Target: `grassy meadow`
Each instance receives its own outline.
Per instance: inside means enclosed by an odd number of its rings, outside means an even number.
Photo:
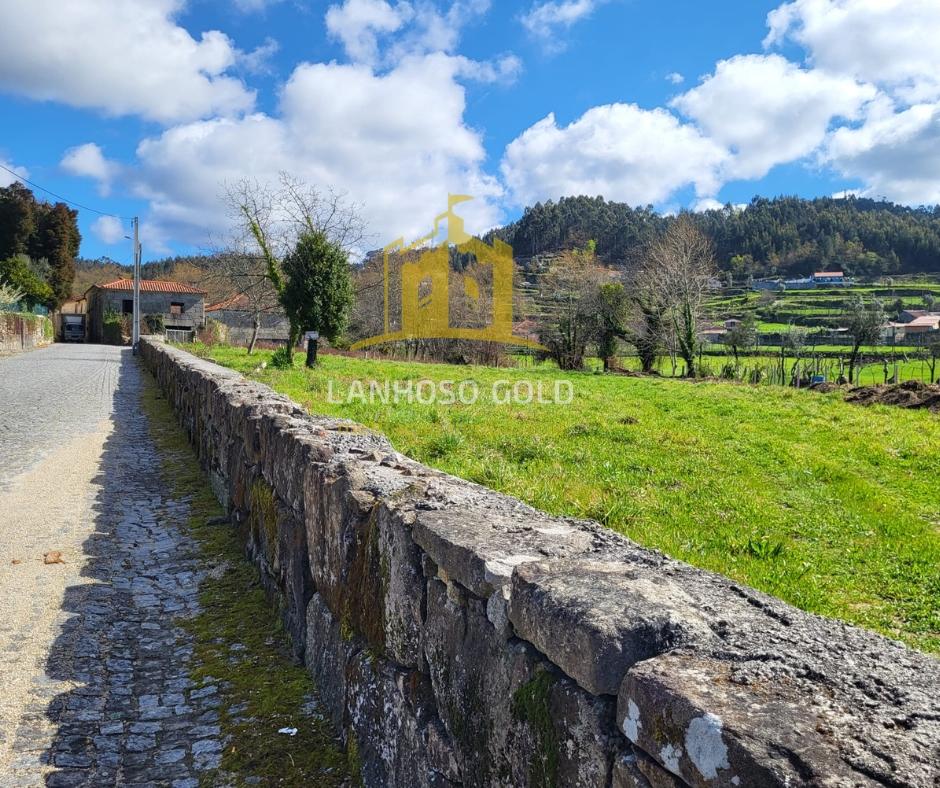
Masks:
[[[777,387],[561,372],[550,368],[504,369],[367,360],[326,355],[317,370],[304,370],[298,357],[295,370],[258,369],[271,353],[196,345],[195,351],[272,386],[317,413],[347,417],[386,434],[400,451],[437,468],[508,493],[550,512],[595,519],[644,545],[772,593],[801,608],[866,626],[930,652],[940,651],[940,417],[926,412],[846,404],[839,393],[822,394]],[[482,394],[476,404],[369,404],[345,398],[353,386],[384,381],[476,381]],[[488,397],[494,381],[540,382],[549,396],[557,380],[570,381],[574,393],[571,404],[497,404]]]

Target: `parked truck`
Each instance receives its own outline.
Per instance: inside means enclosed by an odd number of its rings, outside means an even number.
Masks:
[[[61,314],[62,322],[62,338],[64,342],[85,342],[85,327],[83,314]]]

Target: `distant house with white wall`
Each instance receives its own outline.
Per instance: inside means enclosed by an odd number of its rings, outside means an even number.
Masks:
[[[752,284],[752,289],[756,291],[769,290],[809,290],[821,287],[834,287],[849,286],[853,284],[852,280],[846,278],[843,272],[832,271],[815,272],[811,276],[784,280],[778,279],[765,279],[755,280]]]
[[[822,272],[817,272],[812,275],[812,281],[815,286],[844,286],[849,283],[846,279],[844,273],[840,271],[826,271]]]

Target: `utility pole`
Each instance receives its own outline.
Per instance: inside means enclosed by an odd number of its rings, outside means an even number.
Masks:
[[[139,242],[139,221],[138,217],[133,217],[133,224],[134,279],[133,292],[132,337],[132,351],[134,355],[138,354],[140,335],[140,288],[141,248]]]

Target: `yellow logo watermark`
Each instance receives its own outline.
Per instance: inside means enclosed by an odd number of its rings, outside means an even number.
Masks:
[[[454,212],[455,205],[474,199],[466,195],[449,195],[447,211],[437,216],[430,233],[407,245],[402,237],[383,248],[384,284],[384,330],[382,334],[358,341],[350,347],[354,350],[389,342],[418,339],[457,339],[495,342],[542,349],[536,341],[513,335],[513,278],[514,268],[512,247],[497,239],[491,246],[465,232],[463,218]],[[461,254],[474,255],[478,265],[489,266],[492,272],[492,289],[486,324],[481,327],[464,327],[451,325],[449,290],[451,272],[450,257],[452,245]],[[413,251],[415,259],[406,259],[401,265],[401,302],[400,329],[391,330],[390,301],[390,254],[406,256]],[[463,274],[463,294],[472,304],[484,304],[477,279]],[[447,220],[447,237],[437,245],[433,243],[440,233],[441,222]]]

